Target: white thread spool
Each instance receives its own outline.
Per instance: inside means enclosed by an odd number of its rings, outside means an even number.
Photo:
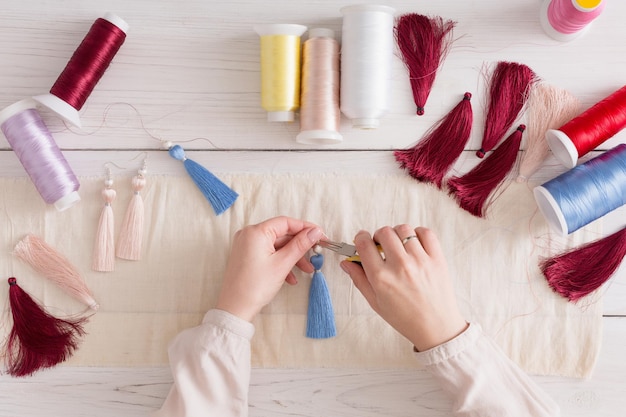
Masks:
[[[314,28],[309,31],[309,39],[304,42],[303,53],[302,78],[302,87],[300,117],[301,130],[296,139],[297,143],[310,144],[333,144],[342,141],[342,135],[338,132],[340,119],[339,100],[339,46],[333,30],[324,28]]]
[[[340,10],[343,15],[341,59],[341,83],[340,102],[341,110],[345,116],[352,120],[353,128],[372,129],[379,127],[379,119],[388,111],[391,74],[391,66],[394,44],[393,31],[395,10],[391,7],[380,5],[355,5],[344,7]]]

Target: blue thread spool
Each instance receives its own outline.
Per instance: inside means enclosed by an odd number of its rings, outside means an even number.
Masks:
[[[620,144],[608,151],[584,163],[537,187],[533,191],[538,207],[551,227],[565,236],[575,231],[626,203],[626,144]]]

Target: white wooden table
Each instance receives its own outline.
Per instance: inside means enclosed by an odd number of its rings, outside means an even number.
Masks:
[[[131,160],[142,150],[150,151],[151,172],[182,175],[180,164],[173,164],[159,147],[159,139],[183,143],[197,161],[207,164],[213,172],[373,171],[398,172],[390,150],[407,147],[457,102],[465,91],[472,91],[476,121],[483,120],[484,66],[503,59],[527,64],[548,82],[569,90],[588,107],[623,85],[626,71],[626,45],[623,32],[626,2],[612,0],[586,36],[565,45],[552,40],[543,33],[538,19],[539,0],[415,2],[399,1],[380,2],[396,8],[399,14],[409,12],[436,15],[458,21],[454,34],[459,37],[440,71],[427,105],[425,116],[416,118],[406,71],[397,57],[393,62],[392,107],[378,130],[369,131],[352,130],[348,120],[342,120],[343,143],[323,148],[295,143],[299,124],[269,124],[260,103],[259,41],[251,26],[257,23],[296,23],[314,27],[328,27],[340,34],[341,22],[340,7],[351,2],[270,0],[266,1],[78,0],[55,2],[0,0],[0,109],[22,98],[47,92],[94,20],[108,11],[119,14],[131,24],[127,41],[81,112],[83,131],[66,126],[49,114],[43,115],[77,175],[101,175],[103,162]],[[335,369],[253,370],[250,404],[251,416],[434,416],[447,415],[451,403],[423,371],[362,371]],[[0,375],[0,415],[139,416],[160,405],[172,381],[168,368],[81,368],[59,367],[30,378],[16,379]],[[584,381],[555,377],[537,377],[537,381],[559,402],[566,416],[618,416],[626,407],[626,367],[622,347],[626,341],[626,267],[622,268],[606,290],[603,350],[592,379]],[[0,141],[0,176],[26,175],[3,137]],[[458,168],[466,170],[480,141],[481,129],[476,129]],[[606,232],[624,227],[624,208],[605,217]],[[535,180],[548,179],[565,170],[556,163],[542,171]],[[623,132],[602,146],[608,148],[626,140]]]

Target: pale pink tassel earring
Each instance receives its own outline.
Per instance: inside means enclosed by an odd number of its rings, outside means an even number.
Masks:
[[[131,186],[132,184],[133,193],[122,224],[116,250],[117,257],[129,260],[140,260],[141,256],[143,235],[144,213],[144,203],[140,193],[144,188],[146,184],[145,176],[147,173],[147,157],[138,172],[132,179]]]
[[[540,167],[550,153],[549,147],[545,137],[547,130],[556,129],[575,117],[580,111],[580,101],[568,91],[553,86],[544,82],[540,82],[531,88],[527,105],[527,120],[528,126],[525,150],[522,155],[517,182],[526,182]]]
[[[78,270],[70,262],[70,261],[40,238],[34,235],[28,235],[15,246],[13,254],[23,261],[29,264],[39,273],[49,279],[73,297],[82,302],[93,310],[97,310],[99,306]]]
[[[101,195],[105,203],[102,209],[96,234],[95,243],[93,253],[92,270],[102,272],[109,272],[114,270],[115,262],[114,220],[114,214],[111,205],[116,197],[116,191],[112,188],[113,182],[111,175],[111,170],[107,166],[106,173],[106,178],[104,182],[105,187],[102,191]]]

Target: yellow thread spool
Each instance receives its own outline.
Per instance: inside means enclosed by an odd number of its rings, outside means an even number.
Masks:
[[[260,35],[261,55],[261,105],[268,113],[268,122],[289,122],[294,120],[294,112],[300,107],[300,79],[301,57],[301,36],[307,30],[306,26],[291,24],[269,24],[254,26],[255,31]]]

